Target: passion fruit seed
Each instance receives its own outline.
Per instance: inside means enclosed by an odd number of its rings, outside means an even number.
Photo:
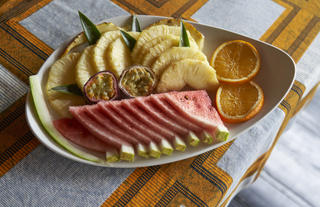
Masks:
[[[112,100],[116,98],[118,94],[118,90],[117,81],[113,73],[107,71],[103,71],[94,75],[88,80],[84,86],[84,91],[85,95],[89,101],[93,102],[97,102],[102,100],[109,101],[107,100]]]
[[[136,65],[124,70],[120,78],[119,88],[128,96],[130,97],[145,96],[150,95],[154,89],[156,85],[156,81],[155,77],[153,73],[149,68],[142,66],[138,66]]]

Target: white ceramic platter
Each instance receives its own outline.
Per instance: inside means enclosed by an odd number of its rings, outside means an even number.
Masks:
[[[256,40],[228,31],[210,26],[197,23],[192,23],[199,31],[203,33],[205,37],[204,52],[210,60],[214,50],[222,43],[226,41],[239,39],[247,41],[253,44],[257,49],[261,56],[261,69],[254,81],[258,83],[263,89],[265,97],[265,102],[263,108],[255,117],[248,121],[240,124],[227,125],[230,131],[230,137],[227,142],[232,140],[252,127],[256,124],[269,113],[278,106],[290,89],[293,83],[295,76],[295,64],[291,57],[281,50],[269,44]],[[158,159],[151,158],[147,159],[142,158],[138,158],[133,162],[124,162],[124,161],[113,163],[99,162],[99,163],[86,160],[76,156],[65,149],[54,141],[43,127],[36,113],[32,98],[29,94],[26,104],[26,114],[29,125],[36,137],[46,146],[53,151],[63,156],[80,162],[98,166],[126,168],[140,167],[164,164],[181,160],[192,157],[216,148],[226,143],[226,142],[210,145],[201,144],[196,147],[188,147],[185,152],[180,152],[176,151],[170,156],[163,155]],[[72,38],[70,38],[54,51],[42,66],[37,75],[40,81],[42,91],[44,91],[44,87],[47,80],[48,69],[60,56]],[[143,28],[158,20],[166,17],[148,16],[139,15],[138,17],[141,27]],[[105,22],[111,22],[119,26],[124,26],[130,24],[131,16],[121,16],[105,20]],[[47,104],[45,105],[53,120],[54,113]],[[71,143],[68,143],[82,151],[84,149]],[[46,103],[45,96],[42,97]],[[100,156],[103,160],[103,155]]]

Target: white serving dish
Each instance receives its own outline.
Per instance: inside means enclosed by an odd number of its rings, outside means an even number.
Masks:
[[[54,141],[43,127],[36,113],[33,103],[32,98],[29,93],[26,103],[26,116],[30,127],[36,137],[46,146],[53,151],[67,158],[84,163],[99,166],[123,168],[143,167],[147,166],[158,165],[177,161],[189,158],[214,149],[232,140],[248,130],[260,121],[264,117],[279,105],[289,91],[295,78],[295,64],[291,57],[281,50],[269,44],[235,33],[211,26],[198,23],[192,23],[199,31],[203,33],[205,37],[204,52],[210,60],[214,50],[222,43],[226,41],[238,39],[244,40],[253,44],[257,49],[261,56],[261,70],[254,80],[262,87],[265,96],[265,100],[263,108],[255,117],[248,121],[238,124],[227,125],[230,131],[230,137],[228,141],[212,145],[201,144],[196,147],[188,147],[185,152],[179,152],[175,151],[171,156],[162,156],[158,159],[150,158],[149,159],[139,158],[132,162],[124,162],[108,163],[104,162],[100,163],[92,162],[78,157],[68,151]],[[37,74],[41,82],[43,91],[47,78],[48,70],[55,60],[57,60],[63,52],[65,48],[72,38],[67,40],[57,49],[49,57],[42,66]],[[165,18],[165,17],[139,15],[138,17],[141,27],[143,28],[156,21]],[[131,16],[120,16],[105,20],[105,22],[111,22],[119,26],[130,24]],[[48,110],[54,118],[54,113],[47,104]]]

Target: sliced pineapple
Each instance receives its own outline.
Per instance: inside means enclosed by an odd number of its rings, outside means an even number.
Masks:
[[[142,47],[149,41],[160,36],[170,35],[179,36],[181,31],[180,27],[174,26],[160,25],[156,25],[142,31],[136,43],[131,55],[133,59],[136,59],[138,56]],[[195,46],[198,47],[196,43],[188,31],[187,31],[189,38],[191,48]]]
[[[169,38],[159,43],[153,47],[149,49],[149,50],[143,58],[141,62],[142,65],[150,67],[159,56],[165,51],[172,47],[175,47],[179,45],[179,39],[177,38]]]
[[[151,48],[163,41],[167,39],[175,39],[179,40],[179,36],[169,35],[163,35],[165,36],[160,36],[153,39],[149,41],[142,47],[141,46],[140,52],[139,52],[137,57],[132,61],[137,64],[141,63],[141,62],[143,58]]]
[[[137,40],[141,33],[139,32],[128,32],[131,36]]]
[[[117,78],[118,77],[119,77],[124,69],[132,64],[131,55],[131,51],[130,51],[122,37],[123,36],[121,36],[111,43],[110,44],[107,50],[106,58],[108,59],[110,70],[113,71]],[[138,32],[128,32],[133,38],[137,39],[140,33]]]
[[[106,32],[102,34],[102,35],[96,44],[93,50],[93,60],[96,71],[97,72],[108,70],[110,70],[110,67],[108,58],[106,56],[107,50],[110,43],[120,37],[120,31],[109,31],[111,32]],[[110,71],[113,72],[115,71]]]
[[[157,77],[159,77],[165,68],[167,68],[171,63],[184,59],[196,59],[202,61],[207,61],[207,59],[205,55],[198,49],[190,47],[172,47],[160,55],[153,64],[151,68]]]
[[[200,51],[201,50],[203,49],[204,41],[204,35],[196,29],[193,25],[189,23],[184,21],[184,25],[185,27],[190,33],[193,38],[199,47]],[[180,26],[180,23],[181,19],[167,18],[169,19],[163,19],[156,22],[149,26],[149,27],[157,25],[161,25],[176,26]]]
[[[73,49],[87,42],[87,40],[83,32],[82,32],[76,36],[67,47],[64,52],[62,56],[66,55],[67,54]],[[112,31],[119,30],[119,27],[118,27],[112,23],[109,23],[105,22],[98,25],[97,24],[97,28],[100,32],[101,33],[109,31]]]
[[[202,61],[193,59],[184,59],[173,63],[166,68],[162,74],[159,82],[157,88],[157,92],[161,93],[171,91],[177,90],[178,91],[182,89],[186,86],[190,86],[191,88],[198,89],[205,89],[209,91],[214,91],[218,86],[218,81],[216,77],[216,72],[206,61]]]
[[[83,97],[71,94],[66,94],[58,91],[52,90],[53,87],[71,84],[75,84],[75,67],[78,60],[80,56],[80,53],[70,53],[55,62],[51,67],[48,75],[48,79],[46,87],[46,92],[48,101],[51,106],[57,113],[63,117],[67,117],[70,116],[68,108],[75,105],[84,105],[85,101]]]
[[[93,50],[94,46],[88,46],[82,53],[76,65],[76,82],[80,89],[83,90],[83,88],[84,84],[88,81],[90,77],[94,75],[96,72],[95,68],[94,68],[92,60],[93,58],[92,53],[93,55]]]

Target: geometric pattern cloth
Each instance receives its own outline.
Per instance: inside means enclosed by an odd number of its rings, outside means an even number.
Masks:
[[[101,0],[91,1],[33,0],[27,1],[16,0],[0,2],[0,113],[0,206],[208,206],[227,206],[235,194],[258,178],[281,134],[285,129],[290,119],[311,99],[319,84],[320,70],[316,67],[320,62],[320,52],[316,49],[320,44],[319,35],[320,27],[319,6],[315,1],[276,0],[245,0],[241,1],[225,0],[208,1],[180,0],[119,0],[107,1]],[[80,10],[95,22],[112,17],[131,13],[178,17],[223,28],[265,41],[286,51],[297,62],[297,74],[295,82],[289,93],[279,106],[253,128],[233,141],[211,151],[189,159],[165,165],[133,169],[123,169],[94,167],[68,160],[52,152],[39,143],[30,130],[25,119],[25,104],[29,76],[36,73],[47,58],[65,39],[81,31],[77,11]]]

